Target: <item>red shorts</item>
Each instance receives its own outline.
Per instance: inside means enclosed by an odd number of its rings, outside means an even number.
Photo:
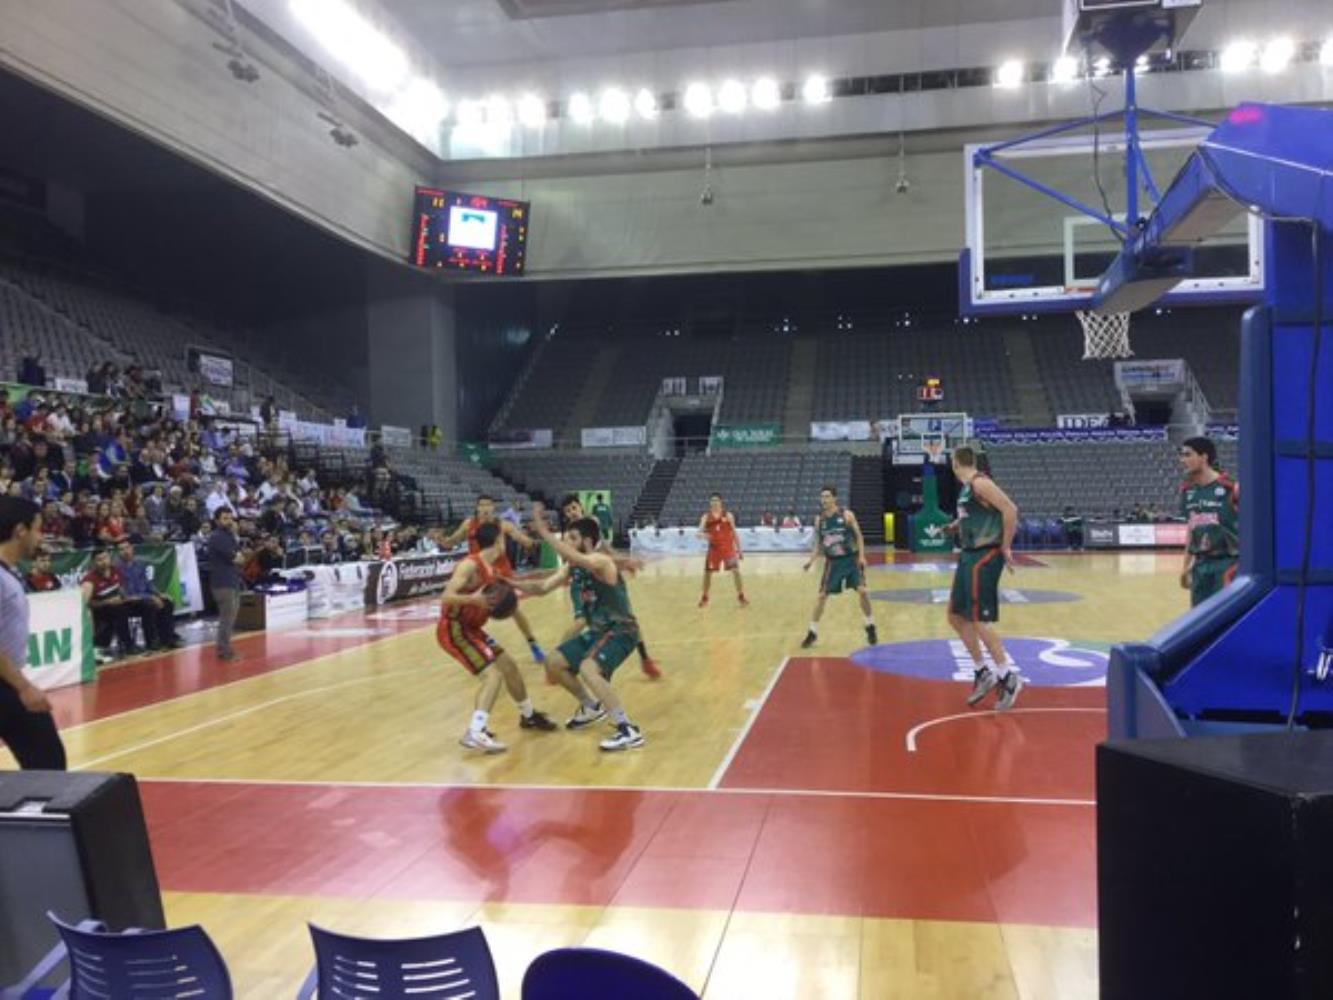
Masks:
[[[479,675],[504,652],[502,648],[492,640],[480,626],[471,625],[454,618],[442,618],[437,626],[437,641],[443,650],[456,660],[471,674]]]
[[[706,559],[706,571],[712,573],[724,570],[733,571],[738,568],[739,554],[733,549],[715,549],[710,547]]]

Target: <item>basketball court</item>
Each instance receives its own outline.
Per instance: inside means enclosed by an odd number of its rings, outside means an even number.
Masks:
[[[481,923],[516,996],[518,971],[549,947],[584,944],[620,949],[662,964],[708,997],[1090,997],[1096,995],[1095,870],[1092,747],[1105,736],[1104,673],[1110,642],[1149,634],[1183,607],[1176,554],[1038,554],[1007,579],[1002,627],[1029,685],[1015,711],[966,710],[964,673],[939,602],[951,565],[888,553],[869,572],[882,645],[866,651],[853,599],[831,602],[819,646],[802,656],[799,643],[816,588],[799,555],[749,557],[751,608],[738,609],[723,589],[710,609],[696,610],[698,559],[653,562],[633,589],[647,638],[667,676],[654,684],[628,662],[616,680],[649,741],[643,750],[610,756],[595,749],[600,733],[520,733],[512,709],[503,703],[492,726],[512,750],[495,758],[470,754],[456,745],[470,710],[474,683],[435,647],[433,601],[399,605],[239,641],[244,661],[222,665],[205,646],[107,671],[95,687],[58,691],[58,712],[76,768],[132,771],[140,779],[171,925],[204,922],[231,960],[241,996],[286,996],[302,980],[305,920],[375,935],[418,934]],[[525,603],[548,646],[569,620],[564,596]],[[524,670],[537,704],[562,720],[574,706],[529,663]],[[513,625],[497,623],[497,637],[521,650]]]

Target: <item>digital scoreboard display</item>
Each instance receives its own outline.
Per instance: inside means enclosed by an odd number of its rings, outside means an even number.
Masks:
[[[416,187],[411,261],[419,267],[466,271],[505,276],[521,276],[525,269],[530,203],[421,187]]]

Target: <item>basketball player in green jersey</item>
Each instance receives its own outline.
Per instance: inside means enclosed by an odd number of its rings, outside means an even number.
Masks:
[[[535,595],[544,595],[567,585],[573,568],[587,573],[587,592],[584,605],[587,626],[577,635],[561,644],[549,659],[559,681],[581,704],[576,714],[565,725],[572,730],[585,729],[609,713],[616,728],[615,734],[599,743],[603,751],[613,752],[642,747],[645,741],[642,732],[630,720],[610,681],[615,672],[641,641],[639,628],[631,606],[624,576],[613,557],[598,549],[602,534],[597,520],[585,517],[568,526],[564,540],[553,533],[547,524],[540,503],[534,506],[534,531],[565,560],[566,565],[541,581],[512,581],[520,590]]]
[[[999,617],[999,583],[1006,565],[1012,567],[1012,543],[1018,523],[1018,508],[990,477],[978,469],[978,452],[970,446],[960,446],[952,452],[952,468],[961,488],[957,500],[957,517],[948,529],[957,536],[961,548],[950,598],[948,621],[961,638],[974,663],[974,684],[966,703],[975,707],[997,686],[1000,692],[996,710],[1011,709],[1023,685],[1022,677],[1014,670],[994,626]],[[982,649],[983,643],[996,665],[995,671],[986,665]]]
[[[1188,540],[1180,585],[1191,592],[1191,605],[1195,606],[1218,592],[1233,580],[1238,567],[1239,545],[1239,484],[1216,470],[1217,456],[1215,443],[1207,437],[1193,437],[1182,443],[1180,459],[1187,477],[1180,491],[1180,514],[1187,519]]]
[[[804,568],[807,572],[821,555],[825,562],[819,593],[807,634],[802,643],[802,648],[811,648],[817,641],[818,624],[822,616],[828,595],[854,589],[858,594],[863,615],[868,646],[877,645],[877,634],[866,586],[865,546],[861,530],[853,511],[838,506],[836,490],[830,485],[821,490],[821,510],[816,519],[813,551]]]
[[[569,584],[575,622],[563,639],[568,640],[581,632],[586,625],[585,602],[590,595],[588,572],[578,567],[571,567]],[[585,516],[581,502],[575,494],[567,494],[561,501],[562,524],[567,528]],[[641,638],[637,646],[642,672],[654,681],[661,678],[661,668],[648,652],[645,641]],[[598,548],[614,558],[619,569],[632,571],[642,567],[642,563],[633,559],[617,558],[611,548],[608,536],[604,534]],[[603,525],[599,517],[599,529]]]

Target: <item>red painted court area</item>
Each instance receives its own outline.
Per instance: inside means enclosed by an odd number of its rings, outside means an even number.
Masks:
[[[920,724],[961,714],[964,685],[906,679],[866,670],[842,659],[789,660],[716,790],[147,782],[144,796],[163,888],[186,891],[724,909],[1081,926],[1095,923],[1092,749],[1105,724],[1097,709],[1101,691],[1029,688],[1022,704],[1030,712],[997,717],[987,709],[918,730],[917,751],[908,751],[905,736]]]

